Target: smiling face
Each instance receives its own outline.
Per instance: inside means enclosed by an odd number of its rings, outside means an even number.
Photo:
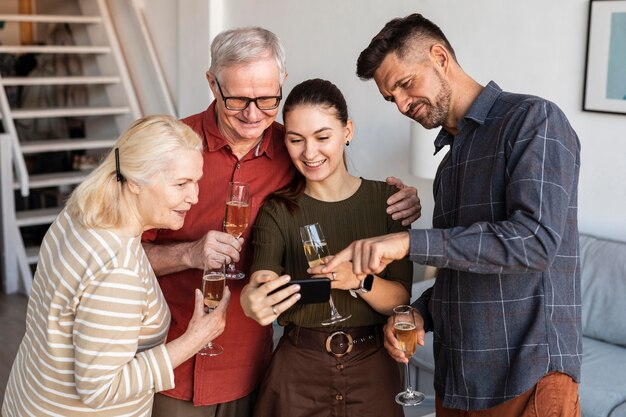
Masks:
[[[182,227],[187,213],[192,205],[198,203],[198,181],[202,175],[203,158],[200,152],[195,150],[181,150],[171,154],[163,165],[168,168],[158,172],[150,183],[141,185],[135,184],[129,184],[130,190],[136,195],[138,215],[143,226],[143,230],[155,228],[160,228],[176,230]]]
[[[227,97],[246,97],[251,98],[275,96],[280,95],[281,80],[277,63],[272,57],[250,63],[227,67],[217,75],[217,80],[220,84],[222,93]],[[265,131],[275,120],[278,113],[278,108],[270,110],[259,110],[255,103],[251,102],[245,110],[228,110],[225,105],[216,82],[216,74],[208,73],[207,77],[212,91],[216,99],[217,122],[220,130],[227,140],[235,143],[242,142],[254,142],[260,139]]]
[[[289,110],[284,116],[285,127],[286,131],[285,138],[286,147],[295,166],[304,176],[308,183],[313,182],[325,182],[340,179],[348,173],[343,159],[345,142],[352,139],[353,129],[351,119],[345,125],[337,117],[335,109],[327,106],[311,105],[298,105]]]
[[[401,113],[419,123],[424,127],[429,129],[445,125],[449,117],[452,93],[450,86],[438,66],[434,65],[432,60],[406,59],[402,60],[394,53],[390,53],[385,58],[374,74],[374,79],[385,100],[395,103]]]

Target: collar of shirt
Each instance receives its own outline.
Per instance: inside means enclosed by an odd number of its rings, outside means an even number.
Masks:
[[[216,102],[214,99],[205,115],[203,122],[203,127],[206,139],[206,146],[209,151],[215,151],[221,148],[228,146],[228,142],[223,137],[217,125]],[[270,142],[269,138],[272,129],[267,128],[264,132],[260,142],[255,146],[254,150],[253,157],[257,157],[264,154],[271,159],[273,158],[273,150],[271,146],[269,146]]]
[[[496,101],[502,92],[502,90],[494,81],[490,81],[475,100],[466,114],[459,122],[457,126],[458,131],[462,132],[466,124],[470,121],[472,121],[482,126]],[[435,140],[435,154],[447,145],[451,145],[454,139],[453,135],[443,129],[442,129]]]
[[[435,155],[444,147],[452,144],[454,137],[454,136],[442,128],[438,134],[434,142],[435,146],[435,151],[433,155]]]
[[[482,125],[484,124],[491,109],[502,92],[502,90],[495,82],[490,81],[475,100],[466,114],[459,123],[458,128],[461,132],[463,124],[470,120]]]

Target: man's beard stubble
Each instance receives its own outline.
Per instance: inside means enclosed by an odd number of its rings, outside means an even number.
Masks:
[[[425,102],[427,109],[425,117],[421,120],[413,119],[427,129],[430,129],[442,126],[448,117],[452,93],[449,85],[445,79],[435,70],[435,74],[439,81],[440,90],[433,105],[422,100],[417,101],[411,104],[405,114],[412,114],[413,108]]]

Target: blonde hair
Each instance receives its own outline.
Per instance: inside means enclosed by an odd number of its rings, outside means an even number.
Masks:
[[[121,194],[125,181],[132,181],[139,184],[147,184],[153,181],[156,174],[165,169],[171,154],[181,150],[191,150],[202,151],[202,140],[190,127],[168,115],[152,115],[137,120],[119,137],[113,148],[99,165],[72,193],[67,202],[67,211],[87,227],[118,227],[122,225],[123,211]],[[116,173],[115,148],[119,153],[120,171],[123,177],[123,181],[118,181]]]

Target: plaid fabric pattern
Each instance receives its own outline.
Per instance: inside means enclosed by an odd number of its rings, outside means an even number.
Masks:
[[[442,129],[435,142],[437,149],[449,144],[450,148],[440,166],[434,184],[435,206],[433,220],[434,229],[411,231],[410,259],[415,262],[440,267],[434,287],[423,294],[414,305],[424,315],[426,330],[434,332],[435,388],[445,407],[469,410],[479,410],[495,406],[528,390],[545,374],[552,371],[567,373],[579,382],[582,353],[580,269],[577,216],[577,190],[580,162],[580,145],[576,134],[562,112],[555,104],[537,97],[504,92],[492,81],[483,90],[459,125],[459,133],[454,137]]]

